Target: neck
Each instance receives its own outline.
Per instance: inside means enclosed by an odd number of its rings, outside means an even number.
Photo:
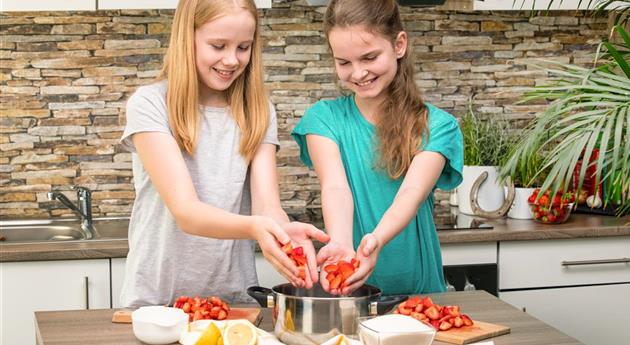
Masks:
[[[199,90],[199,104],[203,106],[214,107],[226,107],[228,104],[227,97],[227,93],[224,91],[219,91],[211,89],[204,85],[200,83]]]
[[[382,112],[382,107],[385,101],[384,97],[372,98],[367,99],[358,97],[354,95],[355,103],[361,114],[366,120],[372,124],[377,124],[378,114]]]

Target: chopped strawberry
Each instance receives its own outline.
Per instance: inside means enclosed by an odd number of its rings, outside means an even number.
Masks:
[[[461,316],[463,322],[465,326],[469,326],[473,324],[473,322],[467,315],[463,314]]]
[[[440,322],[439,326],[439,330],[441,331],[445,331],[451,328],[452,326],[452,324],[451,323],[447,321],[442,321],[444,322]]]
[[[433,320],[435,320],[439,319],[440,315],[440,314],[435,305],[432,305],[425,310],[424,313],[427,317]]]
[[[459,328],[463,326],[463,321],[461,317],[458,316],[453,319],[453,326],[457,328]]]

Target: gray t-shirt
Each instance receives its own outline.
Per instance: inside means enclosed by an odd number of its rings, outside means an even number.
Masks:
[[[257,284],[254,254],[254,242],[250,240],[230,240],[214,239],[187,234],[180,229],[152,183],[137,154],[131,138],[133,134],[141,132],[161,132],[171,135],[165,98],[168,82],[164,81],[138,88],[127,102],[127,123],[120,143],[132,153],[132,163],[136,195],[129,227],[129,251],[126,262],[126,271],[121,296],[121,305],[134,308],[145,305],[162,305],[170,303],[179,295],[198,296],[214,295],[233,303],[251,301],[246,292],[246,288]],[[197,146],[193,157],[182,151],[183,156],[199,199],[206,203],[233,213],[249,214],[251,204],[249,194],[248,164],[239,152],[241,133],[228,108],[201,107]],[[271,107],[270,125],[263,142],[279,145],[275,110]],[[171,188],[178,188],[174,180]]]

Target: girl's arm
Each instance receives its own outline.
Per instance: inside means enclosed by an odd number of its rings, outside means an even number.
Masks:
[[[335,262],[342,259],[348,260],[356,255],[353,249],[353,198],[348,184],[339,149],[336,143],[328,138],[316,135],[306,135],[308,151],[320,182],[321,190],[321,201],[325,226],[330,238],[329,244],[322,248],[317,255],[317,264],[321,265],[328,262]],[[320,279],[321,284],[325,291],[333,293],[339,293],[339,291],[329,291],[329,285],[326,279]],[[321,270],[321,278],[325,276],[326,272]]]
[[[286,244],[291,240],[286,232],[271,218],[262,216],[245,216],[232,213],[202,202],[198,197],[180,150],[174,138],[168,134],[157,132],[141,132],[133,135],[132,140],[142,163],[158,193],[173,216],[179,228],[190,234],[221,239],[254,239],[258,241],[266,256],[279,272],[289,279],[292,283],[297,284],[302,280],[297,277],[298,272],[295,266],[276,243],[276,241]]]
[[[305,284],[305,288],[311,288],[318,280],[315,250],[311,238],[316,239],[321,242],[327,242],[329,239],[328,235],[309,224],[297,222],[291,222],[281,206],[278,187],[276,161],[276,146],[272,144],[262,144],[258,149],[250,165],[250,178],[252,201],[252,214],[257,215],[261,215],[270,217],[283,227],[290,237],[292,241],[303,247],[307,260],[308,269],[306,273]],[[271,261],[274,258],[267,258]]]
[[[428,151],[423,151],[415,155],[392,204],[384,214],[372,233],[365,236],[362,240],[357,252],[357,258],[362,262],[356,273],[347,280],[347,291],[352,291],[362,285],[374,269],[379,252],[386,244],[403,230],[417,213],[421,203],[425,200],[434,187],[446,163],[446,158],[439,153]]]

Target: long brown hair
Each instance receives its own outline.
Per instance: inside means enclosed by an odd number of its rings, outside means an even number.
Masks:
[[[190,155],[194,152],[197,140],[197,130],[199,118],[198,85],[199,81],[195,61],[194,33],[196,29],[226,13],[237,6],[250,12],[255,19],[256,27],[252,48],[250,62],[243,72],[226,91],[228,101],[232,114],[242,133],[239,151],[249,162],[262,141],[269,124],[269,104],[263,81],[262,52],[257,10],[253,0],[180,0],[175,13],[169,45],[164,61],[164,66],[158,79],[168,79],[168,88],[166,97],[170,126],[179,147]]]
[[[405,53],[397,62],[397,73],[387,91],[389,96],[382,106],[383,112],[377,119],[376,128],[377,135],[380,142],[378,147],[379,159],[377,165],[385,170],[391,178],[398,179],[406,173],[414,156],[418,152],[423,136],[428,139],[427,110],[419,90],[413,79],[414,73],[414,66],[410,50],[408,46]],[[393,46],[399,33],[404,31],[401,20],[398,6],[395,0],[331,0],[324,17],[324,31],[327,38],[333,28],[340,27],[361,26],[390,40]]]

